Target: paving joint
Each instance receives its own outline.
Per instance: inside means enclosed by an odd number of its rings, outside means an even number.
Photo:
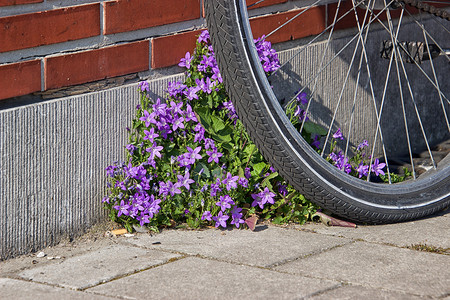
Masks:
[[[149,267],[141,269],[135,272],[132,272],[120,275],[109,280],[80,289],[75,289],[78,291],[85,291],[92,288],[116,281],[126,277],[144,272],[164,265],[183,259],[187,258],[189,256],[182,256],[178,257],[174,257],[169,259],[165,262],[158,264],[153,265]]]
[[[318,255],[334,250],[334,249],[342,247],[357,242],[352,240],[350,241],[342,244],[336,245],[323,249],[306,254],[293,259],[287,259],[280,262],[276,262],[266,267],[271,268],[272,268],[284,265],[285,264],[299,260]]]

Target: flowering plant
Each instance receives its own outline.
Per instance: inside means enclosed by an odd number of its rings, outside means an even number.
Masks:
[[[207,31],[203,31],[198,38],[194,54],[188,52],[178,65],[187,69],[184,82],[169,82],[166,100],[151,101],[148,96],[149,88],[147,81],[139,83],[140,99],[130,133],[126,162],[112,164],[106,169],[109,179],[107,196],[102,199],[111,219],[121,223],[131,232],[133,225],[148,226],[153,230],[166,226],[184,223],[193,228],[209,224],[219,227],[235,226],[239,229],[246,222],[249,226],[255,215],[265,219],[271,219],[275,224],[292,221],[303,223],[315,212],[314,206],[284,181],[262,156],[250,140],[225,91]],[[278,58],[270,43],[261,38],[255,41],[264,69],[268,74],[280,66]]]

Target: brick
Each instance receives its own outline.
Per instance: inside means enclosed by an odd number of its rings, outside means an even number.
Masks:
[[[82,5],[40,12],[0,18],[0,52],[4,52],[33,47],[80,39],[95,36],[100,34],[100,8],[99,4]]]
[[[273,43],[276,43],[296,39],[320,33],[325,29],[326,19],[326,11],[324,6],[320,6],[318,7],[313,7],[299,17],[295,19],[266,39]],[[253,18],[250,22],[253,34],[255,38],[268,34],[281,25],[290,20],[303,10],[295,10],[293,11],[285,12],[276,14]]]
[[[254,9],[258,8],[272,5],[277,4],[285,3],[289,0],[266,0],[253,6],[250,5],[256,4],[255,3],[261,0],[247,0],[247,6],[251,6],[250,9]]]
[[[79,84],[136,72],[148,70],[149,66],[149,41],[141,41],[136,42],[76,53],[45,58],[44,62],[45,74],[45,90],[50,89]]]
[[[195,30],[197,31],[192,31],[178,34],[160,37],[152,39],[152,58],[151,67],[154,69],[159,68],[166,67],[178,64],[180,59],[185,56],[186,52],[192,52],[195,47],[196,41],[197,36],[201,33],[202,30]]]
[[[335,30],[337,30],[349,28],[356,27],[356,19],[353,10],[335,24]],[[333,3],[328,5],[328,15],[327,26],[333,23],[336,13],[337,8],[337,4]],[[339,9],[338,19],[351,9],[353,6],[351,1],[343,1]],[[357,14],[360,25],[364,24],[363,23],[365,14],[365,10],[360,8],[356,8]],[[393,19],[400,17],[401,10],[390,10],[390,14]],[[408,6],[407,9],[412,14],[416,14],[420,12],[415,8]],[[385,12],[382,12],[378,17],[379,20],[386,21],[387,17]],[[375,9],[373,13],[377,14],[381,11]],[[369,18],[367,15],[365,25],[368,22]],[[440,6],[437,4],[433,4],[435,7]],[[405,16],[409,15],[405,11]],[[373,22],[377,24],[377,21]]]
[[[104,34],[110,34],[135,30],[163,25],[200,18],[201,11],[200,6],[200,0],[120,0],[118,1],[112,1],[104,2]]]
[[[25,4],[38,3],[44,2],[44,0],[0,0],[0,7],[3,6],[9,6]]]
[[[41,60],[33,60],[31,61],[26,61],[12,64],[0,65],[0,100],[13,97],[24,95],[41,90]]]

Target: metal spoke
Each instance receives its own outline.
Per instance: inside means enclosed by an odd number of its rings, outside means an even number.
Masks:
[[[444,113],[444,117],[446,121],[448,130],[449,130],[450,133],[450,128],[449,121],[447,115],[447,114],[443,100],[441,94],[438,79],[437,81],[437,77],[434,66],[433,59],[430,54],[430,57],[430,62],[433,73],[433,75],[435,79],[436,86],[438,87],[439,95],[440,100],[442,108]],[[428,52],[430,53],[430,51],[427,37],[424,31],[424,38],[427,48]],[[431,153],[430,154],[431,156]]]
[[[248,9],[261,3],[262,2],[266,1],[264,0],[260,0],[256,2],[255,3],[248,6],[247,5],[247,9]]]
[[[325,49],[323,52],[320,64],[320,68],[322,68],[325,58],[326,53],[328,50],[330,43],[331,38],[335,28],[336,27],[332,26],[327,40],[327,44]],[[334,18],[332,24],[336,24],[337,17],[339,13],[340,10],[341,0],[339,0],[336,10]],[[313,96],[317,85],[318,79],[316,76],[314,84],[310,97],[311,99]],[[307,116],[312,101],[308,101],[308,102],[304,115]],[[299,131],[302,132],[306,120],[306,116],[303,120]]]
[[[320,33],[313,38],[298,51],[293,55],[286,61],[276,70],[268,76],[268,80],[269,79],[278,72],[286,65],[305,50],[310,45],[318,39],[325,33],[330,29],[333,30],[336,23],[337,23],[343,18],[355,9],[353,9],[348,11],[338,19],[328,26]],[[361,0],[358,5],[362,3],[365,0]],[[311,6],[306,9],[307,10],[311,8]]]
[[[303,10],[289,20],[284,23],[268,34],[267,33],[266,38],[269,37],[276,32],[294,20],[300,16],[304,13],[308,11],[310,8],[314,6],[322,0],[318,0],[308,7],[308,9]]]
[[[409,52],[404,46],[400,44],[397,38],[395,37],[393,44],[398,44],[398,47],[402,48],[402,49],[411,59],[418,68],[431,84],[437,89],[436,85],[433,81],[423,69],[414,59]],[[389,33],[389,29],[385,26],[383,22],[377,19],[378,22],[383,26],[385,30]],[[419,24],[418,24],[427,34],[431,39],[432,39],[434,43],[435,41],[429,33]],[[442,97],[450,104],[450,100],[444,95],[439,91]],[[437,44],[437,45],[443,52],[443,49]],[[369,9],[367,6],[365,8]],[[407,9],[406,12],[408,13]]]
[[[380,110],[377,116],[377,128],[375,131],[375,135],[373,141],[372,151],[370,157],[369,171],[368,172],[367,181],[370,181],[370,174],[372,170],[372,164],[374,156],[378,134],[379,130],[381,133],[381,128],[380,123],[383,110],[384,104],[386,97],[386,93],[388,84],[388,80],[390,75],[393,60],[394,56],[391,55],[385,83],[381,103]],[[386,155],[383,140],[380,133],[380,137],[383,149],[384,154],[386,158]],[[397,28],[397,32],[395,34],[395,41],[399,31],[401,22],[400,20]],[[389,13],[387,14],[388,21],[390,28],[392,25]],[[391,36],[391,39],[394,38],[391,30],[388,30]],[[391,182],[390,176],[389,169],[388,170],[389,182]],[[386,164],[388,167],[388,162],[386,159]],[[384,1],[384,2],[386,6],[386,1]],[[388,10],[385,11],[389,12]]]
[[[355,35],[336,53],[324,67],[317,72],[315,76],[311,78],[306,82],[305,86],[301,89],[284,105],[285,107],[292,103],[296,98],[299,95],[305,90],[306,86],[307,86],[314,80],[342,53],[359,35],[359,33]],[[386,6],[385,8],[376,14],[374,18],[362,29],[364,30],[371,25],[370,24],[374,22],[374,20],[378,18],[378,16],[382,14],[387,8]],[[396,0],[393,0],[389,3],[391,4]]]
[[[401,78],[398,63],[399,57],[401,56],[398,47],[394,46],[394,51],[396,66],[397,76],[402,107],[402,111],[404,123],[406,134],[407,142],[411,164],[413,176],[413,179],[416,179],[416,175],[415,170],[413,158],[411,146],[409,130],[406,114],[405,105],[403,94],[403,91],[401,83]],[[408,83],[408,87],[410,87],[408,78],[406,73],[404,69],[403,68],[405,79],[406,77],[406,82]],[[401,59],[400,57],[400,61],[403,66],[403,63]],[[403,9],[402,11],[402,17],[403,15]],[[410,91],[411,93],[411,88]]]

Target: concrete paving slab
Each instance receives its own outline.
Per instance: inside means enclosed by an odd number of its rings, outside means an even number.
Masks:
[[[126,241],[135,245],[155,249],[161,249],[175,251],[192,255],[199,255],[216,259],[255,266],[266,267],[284,263],[313,253],[317,253],[327,249],[348,243],[349,239],[328,236],[271,226],[264,226],[261,230],[253,232],[249,230],[219,230],[213,229],[202,231],[189,231],[173,230],[165,231],[157,235],[140,235],[134,238],[127,239]]]
[[[450,248],[450,218],[442,216],[428,218],[403,223],[371,226],[360,226],[356,228],[336,227],[329,227],[322,224],[317,224],[313,223],[298,227],[304,230],[312,230],[318,233],[336,236],[340,236],[353,239],[361,239],[365,241],[390,244],[403,247],[420,244],[425,244],[431,246],[444,248]]]
[[[157,265],[164,263],[171,259],[176,258],[181,256],[175,254],[123,245],[112,245],[103,248],[97,251],[93,251],[79,256],[72,257],[60,263],[51,264],[26,270],[20,273],[19,276],[25,279],[74,289],[83,289],[129,274]]]
[[[295,261],[275,268],[277,270],[297,274],[307,275],[325,279],[330,279],[375,288],[403,292],[423,296],[442,296],[450,293],[450,256],[441,254],[429,253],[382,245],[363,242],[355,242],[355,243],[342,246],[320,254]]]
[[[331,299],[348,300],[360,299],[381,300],[417,300],[425,298],[420,296],[409,294],[403,293],[395,291],[388,291],[361,286],[347,285],[340,286],[341,287],[327,291],[318,295],[311,297],[312,300],[327,300]]]
[[[80,299],[105,300],[110,299],[116,299],[106,296],[89,294],[85,292],[77,291],[31,282],[6,278],[0,278],[0,283],[1,299],[13,299],[30,300],[43,299],[50,300],[71,299],[75,300]]]
[[[87,292],[94,292],[98,294],[113,295],[130,299],[233,299],[296,299],[339,286],[338,282],[304,277],[291,274],[282,273],[256,267],[245,266],[194,257],[188,257],[120,279],[88,289]]]

